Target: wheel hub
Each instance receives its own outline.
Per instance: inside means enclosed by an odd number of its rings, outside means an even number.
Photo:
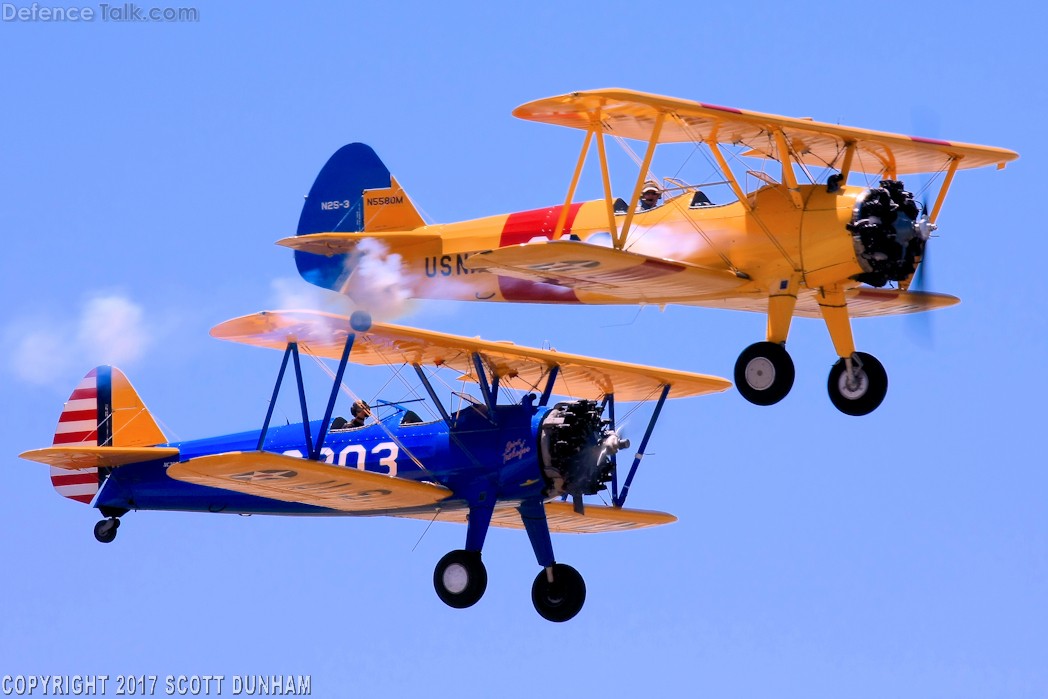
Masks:
[[[851,400],[855,400],[864,396],[869,388],[869,379],[865,372],[858,368],[851,372],[846,371],[841,374],[838,383],[839,392],[844,397]]]
[[[767,357],[756,357],[748,362],[745,369],[745,378],[748,385],[755,390],[766,390],[775,382],[775,368],[773,363]]]
[[[468,587],[469,581],[469,574],[465,566],[458,563],[453,563],[444,570],[442,577],[442,582],[446,590],[453,594],[460,594]]]

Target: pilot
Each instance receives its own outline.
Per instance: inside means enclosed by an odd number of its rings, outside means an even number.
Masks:
[[[657,182],[650,180],[645,182],[641,193],[641,197],[639,202],[638,211],[645,211],[653,208],[658,205],[662,195],[661,190]]]
[[[371,414],[369,405],[364,400],[358,400],[353,403],[350,411],[353,419],[348,423],[347,428],[358,428],[364,426],[366,420]]]

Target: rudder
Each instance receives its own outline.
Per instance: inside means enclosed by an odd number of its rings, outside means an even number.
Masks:
[[[373,232],[410,230],[426,224],[408,196],[371,147],[361,143],[353,143],[342,147],[331,156],[316,178],[303,206],[296,235],[326,232]],[[295,251],[296,264],[302,277],[312,283],[325,288],[337,289],[341,280],[351,271],[349,255],[338,255],[330,257]]]

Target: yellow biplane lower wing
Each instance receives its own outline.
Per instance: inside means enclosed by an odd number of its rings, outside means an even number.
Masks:
[[[382,513],[386,511],[431,506],[448,499],[453,493],[448,488],[428,483],[424,483],[267,452],[229,452],[200,457],[174,464],[168,468],[167,475],[177,480],[287,502],[300,503],[350,513]]]
[[[156,460],[177,458],[179,454],[178,448],[156,447],[118,447],[77,445],[79,446],[56,446],[28,451],[20,454],[21,458],[47,464],[54,467],[74,471],[92,468],[116,467],[128,464]]]
[[[851,318],[873,317],[917,313],[951,306],[959,303],[959,298],[950,295],[927,292],[859,287],[846,291],[848,313]],[[699,300],[688,305],[765,313],[768,309],[767,298],[730,297],[716,300]],[[818,318],[822,316],[814,291],[804,289],[798,296],[794,313],[796,317]]]
[[[677,521],[676,516],[661,512],[591,505],[586,505],[584,514],[576,513],[570,503],[561,501],[550,501],[544,505],[550,531],[554,533],[601,533],[632,530],[667,524]],[[524,529],[521,518],[514,504],[504,503],[496,507],[491,520],[491,526],[514,529]],[[421,512],[395,515],[401,517],[466,524],[467,520],[467,509],[441,509],[437,512]]]
[[[622,298],[630,302],[667,303],[694,299],[698,297],[743,293],[748,281],[726,270],[713,270],[686,263],[574,241],[552,241],[511,246],[472,255],[464,264],[469,268],[537,282],[551,283],[590,293]]]

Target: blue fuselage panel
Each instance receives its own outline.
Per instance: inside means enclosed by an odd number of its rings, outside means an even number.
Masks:
[[[339,467],[360,469],[406,479],[435,482],[452,490],[456,498],[471,504],[489,499],[510,500],[541,497],[545,487],[538,458],[538,429],[546,411],[528,406],[497,406],[494,417],[475,407],[454,413],[452,430],[443,421],[399,425],[399,413],[379,422],[355,429],[329,431],[321,451],[319,460]],[[151,461],[114,468],[100,491],[95,506],[125,509],[300,515],[348,514],[325,508],[258,497],[233,491],[191,484],[168,477],[167,468],[171,461]],[[237,451],[256,451],[261,432],[252,431],[166,445],[179,448],[181,462],[201,456]],[[263,450],[298,457],[308,457],[305,432],[302,423],[269,429]],[[320,432],[320,421],[310,423],[312,441]]]

